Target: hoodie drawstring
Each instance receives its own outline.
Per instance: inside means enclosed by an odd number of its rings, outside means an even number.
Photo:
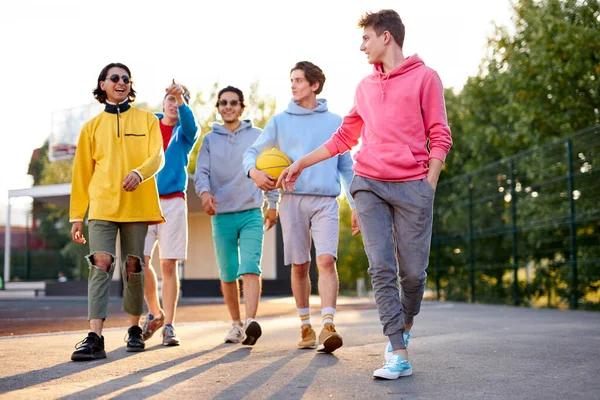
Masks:
[[[385,100],[384,99],[385,92],[385,88],[389,79],[390,74],[383,74],[383,78],[380,78],[379,83],[380,81],[381,95],[381,101]]]

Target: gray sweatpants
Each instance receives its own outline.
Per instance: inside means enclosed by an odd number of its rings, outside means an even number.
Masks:
[[[419,313],[425,287],[431,240],[434,191],[430,183],[425,179],[402,182],[389,182],[375,180],[355,175],[349,191],[355,202],[365,249],[369,262],[368,272],[371,277],[380,320],[383,326],[383,333],[389,338],[394,350],[404,349],[403,332],[405,323],[410,324],[415,316]],[[397,285],[399,274],[401,295]]]

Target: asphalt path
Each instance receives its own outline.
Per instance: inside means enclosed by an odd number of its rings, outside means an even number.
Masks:
[[[371,373],[382,364],[385,342],[376,311],[363,305],[338,311],[335,323],[344,340],[344,346],[330,355],[295,348],[300,333],[298,316],[275,316],[260,318],[264,334],[253,347],[222,343],[229,324],[223,321],[183,322],[176,327],[183,344],[177,347],[163,347],[157,337],[151,338],[144,353],[126,353],[124,341],[125,328],[105,329],[107,359],[77,364],[68,360],[75,344],[85,336],[85,331],[0,337],[0,398],[37,399],[139,398],[162,397],[196,399],[583,399],[598,399],[600,392],[600,313],[560,310],[532,309],[501,306],[425,302],[415,324],[410,344],[410,351],[414,375],[394,381],[374,380]],[[314,324],[321,318],[316,313],[312,315]],[[280,299],[284,304],[290,299]]]
[[[83,297],[43,297],[31,299],[6,299],[0,300],[0,336],[7,336],[80,330],[87,329],[87,299]],[[228,319],[228,312],[221,296],[217,298],[181,298],[177,309],[176,322],[181,323],[208,321],[224,321]],[[259,314],[260,318],[298,315],[292,297],[279,297],[277,298],[263,298],[259,308]],[[110,299],[108,310],[108,317],[105,323],[105,328],[126,327],[129,323],[129,316],[121,310],[122,298],[115,297]],[[338,310],[357,309],[375,309],[375,304],[371,298],[342,297],[338,300]],[[320,301],[317,296],[311,296],[311,312],[318,313]],[[243,303],[240,308],[244,316]]]

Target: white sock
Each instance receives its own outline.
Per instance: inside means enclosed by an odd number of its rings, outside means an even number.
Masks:
[[[336,310],[334,307],[324,307],[321,312],[322,318],[322,323],[321,328],[323,328],[324,327],[326,323],[332,323],[333,325],[333,320]]]
[[[301,325],[309,325],[311,324],[310,319],[310,308],[298,308],[298,313],[301,321]]]

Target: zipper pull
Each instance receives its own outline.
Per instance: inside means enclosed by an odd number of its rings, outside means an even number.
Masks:
[[[119,138],[120,136],[120,107],[118,103],[116,107],[117,109],[117,126],[118,130],[117,134]]]

